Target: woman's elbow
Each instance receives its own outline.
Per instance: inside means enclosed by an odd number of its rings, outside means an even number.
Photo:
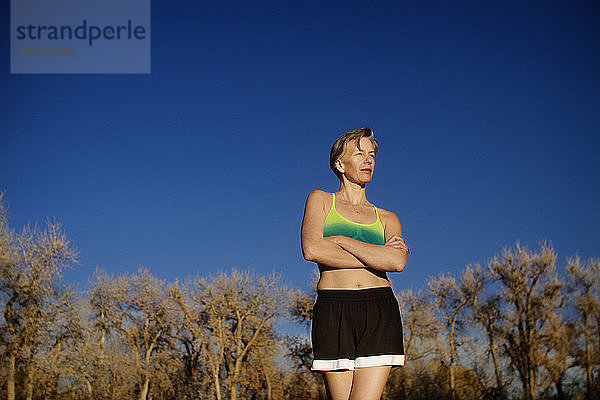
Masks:
[[[397,263],[399,264],[392,264],[387,270],[387,272],[401,272],[404,270],[405,266],[405,264],[403,264]]]
[[[315,261],[315,256],[316,258],[314,246],[308,245],[308,244],[302,246],[302,250],[303,256],[306,261]]]
[[[307,261],[311,262],[315,261],[315,258],[313,254],[306,251],[303,251],[303,258]]]
[[[398,254],[394,259],[394,261],[392,265],[392,271],[395,272],[402,272],[404,269],[406,265],[407,261],[407,253],[401,250],[398,251],[402,254]]]
[[[304,259],[307,261],[318,262],[326,247],[324,247],[324,240],[322,239],[310,238],[312,239],[303,240],[301,245]]]
[[[405,264],[399,264],[394,267],[394,272],[403,272],[404,268],[405,268]]]

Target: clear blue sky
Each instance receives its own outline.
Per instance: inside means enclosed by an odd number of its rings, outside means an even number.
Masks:
[[[81,264],[65,275],[84,287],[97,266],[113,273],[133,271],[141,264],[167,280],[232,268],[254,267],[258,272],[280,271],[292,286],[306,289],[314,266],[302,260],[299,229],[306,197],[313,189],[337,191],[338,181],[328,167],[329,147],[340,133],[367,125],[373,128],[381,146],[373,179],[366,193],[371,202],[398,215],[411,253],[404,273],[391,275],[396,289],[425,286],[426,277],[446,271],[460,271],[470,262],[481,262],[517,240],[534,249],[542,239],[551,239],[563,265],[567,255],[600,256],[600,6],[594,1],[327,2],[313,1],[241,2],[152,1],[152,72],[148,75],[10,75],[9,70],[9,1],[2,2],[1,83],[0,190],[5,190],[14,228],[55,215],[81,253]]]

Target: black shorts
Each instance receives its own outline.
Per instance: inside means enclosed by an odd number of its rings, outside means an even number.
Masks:
[[[404,350],[401,318],[398,303],[390,287],[381,287],[361,290],[319,290],[313,310],[313,316],[311,336],[314,358],[311,369],[319,371],[342,370],[353,370],[357,367],[365,367],[391,365],[404,365]]]

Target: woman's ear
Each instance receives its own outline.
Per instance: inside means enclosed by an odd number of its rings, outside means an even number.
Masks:
[[[337,168],[339,172],[343,174],[344,172],[344,168],[342,163],[341,160],[337,160],[336,163],[336,168]]]

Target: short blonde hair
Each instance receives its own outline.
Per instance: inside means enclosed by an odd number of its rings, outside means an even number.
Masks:
[[[379,150],[379,146],[378,142],[374,137],[372,129],[368,127],[363,127],[363,128],[346,132],[339,137],[333,144],[330,153],[330,167],[332,170],[341,181],[342,175],[335,166],[335,164],[344,154],[347,148],[347,144],[355,139],[358,148],[360,149],[360,139],[364,137],[370,140],[374,148],[375,154],[377,154]]]

